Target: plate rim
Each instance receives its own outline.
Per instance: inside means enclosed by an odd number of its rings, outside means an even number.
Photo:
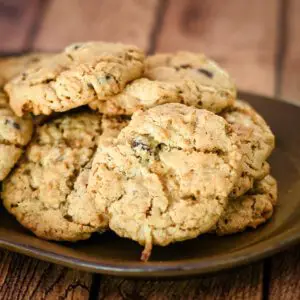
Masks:
[[[260,241],[248,247],[246,247],[252,252],[245,257],[243,254],[244,249],[236,251],[234,257],[227,253],[228,259],[224,259],[224,257],[216,256],[214,266],[206,262],[197,262],[197,259],[186,260],[181,263],[175,262],[169,262],[165,263],[161,262],[140,263],[138,267],[133,267],[131,262],[123,263],[119,262],[115,264],[109,263],[103,263],[90,262],[85,260],[67,256],[50,251],[40,249],[34,246],[29,245],[25,245],[21,243],[9,241],[7,239],[0,237],[0,247],[4,249],[48,262],[83,271],[115,276],[133,278],[148,278],[179,277],[201,275],[212,274],[217,272],[224,271],[256,262],[282,251],[296,244],[300,241],[300,231],[294,227],[286,237],[282,239],[282,235],[286,235],[287,230],[282,233],[271,238]]]

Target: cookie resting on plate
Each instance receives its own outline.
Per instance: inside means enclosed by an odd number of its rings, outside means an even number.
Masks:
[[[244,231],[248,228],[256,228],[271,218],[277,201],[277,181],[270,175],[268,175],[261,180],[255,182],[253,188],[244,195],[234,199],[230,199],[227,207],[223,215],[218,222],[214,231],[219,235],[226,235]]]
[[[180,104],[165,104],[148,110],[135,113],[129,125],[122,130],[117,139],[98,148],[92,164],[92,169],[88,187],[89,192],[93,194],[94,201],[98,211],[108,213],[110,228],[120,236],[132,239],[145,246],[142,259],[147,260],[151,252],[152,244],[165,246],[173,242],[194,238],[210,230],[217,222],[226,207],[228,196],[240,175],[242,164],[242,155],[239,150],[237,137],[227,122],[222,118],[206,110],[197,109]],[[113,189],[106,188],[113,185]]]
[[[36,133],[26,152],[13,172],[3,183],[2,197],[4,205],[9,212],[14,215],[21,224],[33,232],[37,236],[45,239],[61,241],[75,241],[89,238],[92,232],[105,230],[108,224],[106,218],[97,214],[93,204],[85,197],[86,179],[92,159],[98,144],[118,134],[119,129],[126,125],[127,121],[106,118],[92,112],[82,112],[71,114],[67,113],[37,128]]]
[[[269,167],[266,161],[274,148],[275,144],[275,138],[270,128],[260,114],[247,103],[240,100],[236,100],[234,105],[221,114],[227,122],[231,124],[234,130],[240,139],[242,152],[244,155],[243,171],[240,179],[232,192],[232,197],[237,197],[243,194],[253,186],[253,182],[258,179],[262,179],[265,175],[269,173]]]

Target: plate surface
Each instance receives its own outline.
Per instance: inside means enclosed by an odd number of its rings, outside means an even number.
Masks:
[[[193,240],[183,242],[166,247],[155,247],[150,262],[142,263],[139,259],[142,247],[131,241],[119,238],[113,234],[95,235],[90,240],[73,244],[67,243],[57,243],[40,240],[24,229],[1,207],[0,212],[0,246],[18,252],[41,259],[75,268],[94,272],[125,276],[146,277],[182,276],[207,273],[230,268],[258,260],[281,250],[295,243],[300,241],[300,122],[300,107],[259,96],[242,93],[241,98],[250,102],[267,120],[276,136],[276,148],[270,160],[273,174],[279,182],[279,203],[272,220],[265,225],[254,231],[249,231],[235,235],[223,237],[217,237],[213,235],[205,235]]]

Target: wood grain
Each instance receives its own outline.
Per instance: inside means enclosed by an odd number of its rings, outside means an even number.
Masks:
[[[39,12],[40,4],[40,0],[29,0],[25,1],[21,0],[0,0],[0,52],[16,52],[20,51],[27,50],[30,40],[30,36],[36,19]]]
[[[0,250],[0,299],[27,300],[54,299],[89,299],[90,291],[92,280],[92,274],[77,271],[29,258],[21,255],[10,253],[8,251]]]
[[[286,15],[283,21],[287,24],[282,24],[285,29],[284,33],[283,31],[284,36],[282,40],[283,45],[282,46],[283,51],[284,51],[282,59],[283,59],[282,66],[282,82],[280,90],[280,95],[283,99],[287,99],[300,104],[300,48],[299,32],[300,24],[299,11],[300,13],[300,1],[296,0],[290,0],[283,2],[286,6]]]
[[[184,1],[178,0],[173,0],[168,2],[167,12],[163,21],[163,27],[157,41],[157,51],[171,51],[183,49],[204,52],[215,59],[225,68],[226,68],[235,79],[240,89],[242,89],[264,94],[273,95],[275,72],[276,45],[277,39],[277,21],[279,10],[278,0],[268,0],[264,1],[258,0],[249,1],[245,0],[232,0],[228,1],[216,0],[188,0]]]
[[[146,49],[148,48],[152,29],[155,23],[156,11],[159,0],[145,0],[141,1],[133,0],[104,0],[100,1],[96,0],[85,1],[77,0],[52,0],[48,8],[36,38],[34,45],[35,48],[45,50],[55,50],[60,49],[70,43],[81,41],[94,40],[100,40],[116,42],[132,43]]]
[[[181,280],[162,280],[156,281],[148,280],[127,280],[118,278],[106,277],[101,281],[99,299],[115,300],[122,299],[171,299],[249,299],[253,300],[257,299],[261,299],[262,283],[261,273],[262,264],[256,264],[239,270],[205,278]]]
[[[300,299],[300,246],[292,248],[293,249],[282,254],[277,255],[272,258],[271,261],[269,289],[269,299],[288,300]]]
[[[282,37],[281,41],[286,44],[281,45],[281,57],[282,61],[280,65],[282,69],[277,71],[281,72],[280,77],[282,80],[279,84],[279,96],[284,99],[300,104],[300,55],[300,43],[298,31],[300,24],[299,14],[300,10],[300,1],[296,0],[283,1],[284,6],[283,10],[286,15],[284,16],[282,25],[284,29],[282,32]],[[269,282],[269,299],[280,299],[285,300],[300,299],[300,247],[298,246],[281,254],[277,255],[270,259]]]

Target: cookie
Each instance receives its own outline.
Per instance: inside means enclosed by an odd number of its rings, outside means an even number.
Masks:
[[[250,105],[245,102],[240,100],[236,100],[234,105],[221,114],[227,122],[231,124],[234,130],[240,139],[242,152],[244,156],[243,170],[241,178],[232,192],[232,197],[237,197],[243,194],[252,187],[254,180],[262,178],[269,172],[264,169],[269,167],[265,163],[275,146],[275,138],[270,128],[262,117]]]
[[[140,77],[144,68],[144,55],[142,51],[136,47],[120,44],[116,44],[100,42],[88,42],[90,43],[74,44],[68,47],[61,53],[35,67],[29,69],[24,72],[5,85],[5,89],[9,96],[11,106],[17,115],[21,116],[26,113],[31,112],[36,115],[42,114],[49,115],[52,111],[61,112],[66,111],[79,106],[84,105],[96,99],[105,99],[110,96],[120,93],[125,87],[128,82]]]
[[[91,161],[98,144],[103,138],[117,133],[117,122],[113,121],[110,127],[109,119],[105,119],[105,129],[102,125],[102,115],[89,112],[81,112],[72,114],[66,114],[39,127],[25,154],[12,174],[3,183],[3,189],[2,196],[4,205],[9,212],[13,214],[22,225],[30,230],[37,236],[45,239],[61,241],[75,241],[89,238],[92,232],[105,230],[107,222],[102,216],[97,214],[93,204],[84,195],[86,174],[88,174]]]
[[[55,54],[47,53],[32,53],[28,54],[19,56],[14,56],[2,58],[0,60],[0,86],[4,86],[3,85],[14,77],[18,75],[26,69],[34,66],[40,62],[47,59],[52,57]]]
[[[16,117],[10,108],[8,104],[8,99],[4,93],[0,92],[0,181],[2,181],[9,173],[19,159],[22,153],[24,148],[30,140],[32,135],[33,129],[33,124],[30,118],[23,118]]]
[[[135,113],[129,125],[123,129],[116,140],[99,148],[94,158],[88,188],[89,193],[93,195],[97,212],[108,212],[109,224],[110,228],[120,236],[132,239],[146,246],[141,258],[146,261],[151,252],[152,244],[165,246],[173,242],[194,238],[210,230],[216,223],[227,205],[227,198],[240,174],[242,159],[237,143],[237,137],[224,119],[206,110],[200,110],[180,104],[165,104],[148,110]],[[107,187],[114,186],[113,190]]]
[[[127,86],[124,91],[117,95],[106,99],[106,101],[95,101],[90,103],[91,108],[110,115],[116,115],[123,114],[130,115],[140,109],[147,109],[165,103],[182,103],[186,105],[209,110],[213,112],[220,112],[225,108],[232,105],[236,97],[236,87],[229,75],[214,62],[202,54],[187,52],[179,52],[172,54],[159,54],[146,58],[146,69],[144,75],[145,78],[137,79]]]
[[[244,172],[243,171],[241,175],[234,187],[230,195],[231,198],[236,198],[244,194],[253,187],[255,180],[260,180],[262,179],[270,173],[270,166],[268,162],[264,162],[263,166],[259,174],[257,174],[256,178]]]
[[[115,96],[109,98],[103,101],[92,101],[89,105],[91,109],[96,110],[102,113],[113,116],[118,115],[131,115],[140,109],[147,109],[161,104],[168,103],[179,103],[183,102],[180,90],[173,85],[165,82],[161,82],[147,79],[148,78],[140,78],[127,85],[123,92]]]
[[[268,175],[260,181],[255,182],[253,188],[244,195],[240,197],[228,200],[230,201],[223,215],[218,222],[215,229],[216,234],[221,235],[226,235],[244,231],[248,228],[256,228],[271,218],[277,201],[277,182],[272,176]]]

